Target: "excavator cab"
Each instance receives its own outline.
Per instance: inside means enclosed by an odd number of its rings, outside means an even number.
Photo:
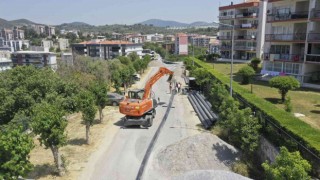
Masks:
[[[129,99],[137,99],[142,100],[144,92],[144,90],[142,89],[137,89],[133,90],[130,90],[128,93],[128,95]]]

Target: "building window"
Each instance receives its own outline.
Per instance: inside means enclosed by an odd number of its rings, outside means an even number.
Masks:
[[[280,62],[275,62],[274,64],[273,71],[278,72],[282,72],[282,63]]]

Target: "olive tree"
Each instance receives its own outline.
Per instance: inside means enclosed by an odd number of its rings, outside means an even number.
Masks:
[[[55,164],[57,169],[60,176],[64,175],[65,171],[65,166],[63,163],[60,153],[58,149],[66,144],[67,136],[65,132],[68,123],[64,116],[65,116],[64,110],[57,104],[50,104],[46,102],[42,102],[34,107],[33,109],[32,122],[33,132],[39,136],[40,144],[45,146],[45,148],[50,148],[53,154]]]
[[[102,112],[105,107],[106,106],[108,101],[107,94],[109,88],[107,84],[102,82],[93,82],[90,87],[90,91],[92,92],[95,97],[95,103],[99,110],[99,119],[101,123],[103,119],[103,112]]]
[[[90,128],[93,124],[95,118],[96,110],[95,103],[95,99],[93,95],[90,91],[84,90],[82,90],[79,94],[78,100],[79,102],[80,111],[82,112],[82,117],[85,124],[86,130],[86,143],[89,144],[90,144]]]
[[[270,86],[278,89],[280,94],[281,94],[281,98],[282,102],[284,102],[287,94],[290,91],[288,90],[293,90],[299,88],[300,86],[300,85],[299,81],[295,78],[291,76],[279,76],[272,78],[269,82]]]
[[[266,173],[266,179],[270,180],[277,179],[296,180],[307,179],[311,179],[308,173],[311,170],[311,166],[307,160],[303,159],[298,151],[290,153],[285,147],[281,147],[280,149],[280,153],[276,158],[276,159],[275,163],[271,164],[267,162],[263,163],[262,166],[264,169]]]
[[[22,127],[7,127],[0,131],[0,179],[16,179],[20,176],[26,175],[33,167],[29,159],[29,154],[34,146],[32,138],[27,134],[22,132]]]
[[[255,75],[255,70],[250,66],[244,66],[246,67],[242,67],[239,71],[240,72],[238,72],[240,76],[241,74],[242,80],[242,84],[248,84],[253,76]]]

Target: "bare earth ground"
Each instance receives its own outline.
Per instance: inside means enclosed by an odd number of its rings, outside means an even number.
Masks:
[[[52,153],[50,149],[46,149],[42,146],[40,144],[37,138],[34,138],[35,146],[30,155],[30,161],[35,167],[34,171],[29,174],[27,178],[38,179],[61,179],[66,180],[73,179],[77,179],[78,177],[85,168],[86,171],[91,171],[90,166],[86,166],[90,158],[96,158],[96,156],[90,157],[95,151],[97,155],[105,149],[111,144],[113,137],[119,129],[112,124],[116,123],[121,117],[122,119],[123,115],[119,113],[118,107],[107,106],[103,111],[104,119],[102,123],[95,123],[91,128],[91,136],[90,134],[91,142],[90,146],[85,144],[85,126],[81,123],[82,121],[81,113],[76,113],[72,115],[68,118],[68,123],[67,130],[68,140],[67,145],[61,148],[60,152],[66,159],[67,169],[68,171],[66,175],[62,177],[57,176],[56,172],[54,171],[55,167]],[[148,68],[141,76],[141,81],[134,84],[131,88],[137,88],[141,87],[141,82],[143,82],[148,74],[149,74],[152,68]]]

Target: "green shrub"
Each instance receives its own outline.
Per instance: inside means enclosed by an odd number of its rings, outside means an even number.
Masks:
[[[256,57],[254,58],[252,58],[250,64],[250,65],[256,72],[258,69],[258,67],[261,62],[261,59]]]
[[[280,149],[280,153],[276,158],[276,159],[275,163],[271,164],[267,162],[263,163],[262,166],[266,172],[267,179],[274,180],[272,179],[277,179],[298,180],[302,179],[304,180],[311,179],[308,173],[311,169],[311,165],[306,160],[301,157],[299,151],[290,153],[285,147],[281,147]]]
[[[245,66],[241,68],[238,73],[241,75],[242,79],[242,84],[248,84],[253,76],[255,75],[255,70],[250,66]]]
[[[245,162],[238,161],[236,162],[232,165],[232,171],[238,174],[240,174],[246,177],[249,177],[249,169],[247,165],[248,164],[243,163]]]

